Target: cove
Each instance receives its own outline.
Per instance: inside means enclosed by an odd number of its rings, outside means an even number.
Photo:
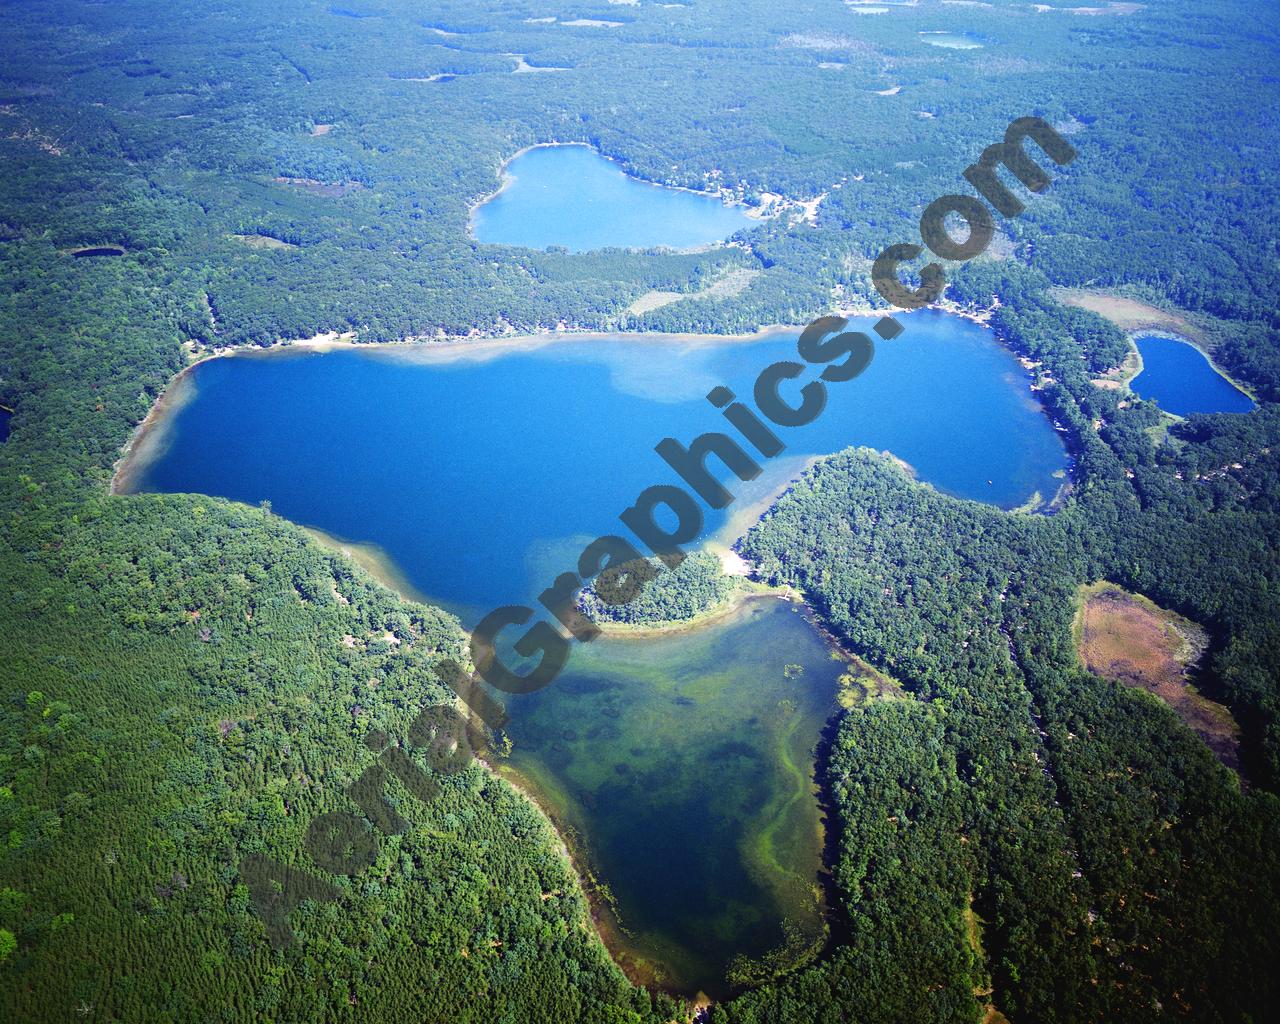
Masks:
[[[704,396],[719,384],[747,397],[761,368],[795,355],[795,330],[744,338],[581,337],[316,351],[298,347],[211,359],[179,378],[116,480],[121,490],[211,493],[250,503],[269,499],[277,513],[335,536],[378,544],[416,589],[472,625],[492,607],[531,603],[594,536],[620,530],[616,517],[649,485],[679,481],[652,448],[665,435],[686,442],[725,423]],[[726,968],[737,954],[757,958],[783,943],[782,920],[794,922],[804,943],[821,929],[816,891],[822,844],[812,778],[814,750],[843,666],[807,619],[778,599],[759,599],[714,626],[649,641],[610,636],[576,648],[568,667],[546,691],[509,700],[513,746],[508,766],[569,834],[579,862],[609,887],[615,901],[610,946],[635,972],[686,993],[726,991]],[[875,361],[857,380],[831,387],[827,408],[813,424],[783,434],[790,448],[749,485],[727,482],[739,499],[723,512],[706,511],[704,538],[736,536],[809,459],[855,444],[890,450],[940,490],[1009,507],[1052,498],[1067,470],[1066,450],[1028,388],[1026,372],[980,325],[933,311],[902,315],[903,335],[877,345]],[[851,325],[869,331],[873,317]]]
[[[690,249],[721,241],[756,224],[741,207],[726,205],[714,196],[660,186],[628,176],[617,165],[586,145],[569,144],[533,147],[514,157],[504,169],[502,190],[474,209],[471,232],[479,242],[541,249],[557,245],[576,252],[612,247]]]
[[[1136,336],[1134,340],[1142,358],[1143,368],[1130,384],[1131,389],[1142,398],[1156,401],[1167,412],[1180,416],[1202,413],[1244,413],[1254,409],[1254,402],[1217,371],[1202,352],[1189,342],[1166,335],[1146,334]]]

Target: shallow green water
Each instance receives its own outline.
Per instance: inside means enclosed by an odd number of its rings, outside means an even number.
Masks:
[[[812,781],[814,747],[824,721],[835,711],[836,682],[846,663],[835,659],[799,607],[776,598],[753,599],[729,623],[657,639],[601,639],[581,650],[553,686],[522,700],[510,731],[515,743],[511,764],[535,786],[560,823],[578,832],[589,866],[609,883],[630,938],[624,945],[630,955],[667,964],[666,983],[681,991],[723,993],[725,971],[735,954],[758,956],[783,943],[782,921],[789,918],[810,940],[822,937],[817,879],[821,855],[819,811]]]

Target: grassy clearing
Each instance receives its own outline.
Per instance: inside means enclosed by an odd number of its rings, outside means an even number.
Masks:
[[[1057,300],[1071,306],[1095,312],[1125,331],[1137,331],[1145,329],[1161,329],[1172,330],[1202,345],[1206,340],[1202,331],[1182,315],[1155,307],[1135,299],[1104,292],[1076,289],[1054,288],[1051,293]]]
[[[299,248],[295,245],[271,236],[259,234],[234,234],[230,237],[235,238],[251,248],[271,250],[289,250]]]
[[[1196,346],[1208,359],[1215,372],[1258,403],[1258,395],[1249,385],[1234,378],[1213,360],[1213,354],[1217,341],[1217,329],[1212,318],[1198,315],[1195,322],[1180,313],[1162,309],[1136,299],[1109,293],[1077,289],[1055,288],[1050,291],[1059,302],[1097,313],[1131,335],[1147,332],[1168,332]],[[1101,389],[1124,389],[1144,369],[1141,357],[1131,339],[1131,352],[1119,367],[1092,382]]]
[[[1151,693],[1169,705],[1205,742],[1225,765],[1240,773],[1240,729],[1227,708],[1200,695],[1190,680],[1208,644],[1208,636],[1201,626],[1140,596],[1103,581],[1080,588],[1080,602],[1073,628],[1079,658],[1090,672]]]
[[[638,316],[680,301],[726,298],[734,298],[741,294],[763,272],[757,269],[745,268],[737,268],[730,271],[702,290],[694,292],[650,291],[636,299],[626,310],[629,314]]]

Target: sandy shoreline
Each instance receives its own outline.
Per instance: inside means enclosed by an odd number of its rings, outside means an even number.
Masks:
[[[256,358],[285,352],[316,353],[355,350],[390,355],[418,362],[487,361],[517,351],[532,351],[549,345],[582,342],[635,342],[690,346],[750,343],[800,333],[805,325],[772,324],[761,326],[750,332],[717,334],[563,328],[557,330],[545,329],[530,333],[411,336],[386,342],[359,342],[357,331],[327,331],[302,339],[283,339],[266,346],[250,345],[215,346],[196,351],[191,361],[170,380],[126,442],[112,468],[108,491],[114,495],[130,493],[129,483],[148,462],[137,461],[167,417],[193,396],[195,390],[182,391],[197,367],[216,358]],[[971,321],[989,329],[991,317],[999,303],[990,309],[977,311],[965,309],[947,301],[925,309]],[[852,319],[888,315],[905,319],[920,311],[878,310],[865,303],[836,309],[834,315]]]
[[[416,588],[391,557],[377,544],[370,542],[350,541],[316,527],[296,524],[322,547],[345,557],[355,563],[378,583],[404,600],[429,605],[433,603],[430,597]]]
[[[736,617],[755,601],[777,599],[795,603],[803,601],[791,587],[769,587],[763,584],[751,583],[734,590],[722,601],[689,619],[673,620],[642,624],[597,622],[602,637],[626,640],[650,640],[683,635],[721,624]]]
[[[719,344],[748,343],[800,331],[800,327],[773,324],[750,333],[718,335],[623,331],[568,330],[498,336],[475,335],[434,338],[415,336],[388,342],[358,342],[356,332],[325,332],[308,338],[281,340],[266,346],[242,345],[206,348],[168,382],[122,448],[113,468],[108,490],[113,495],[130,493],[127,484],[132,475],[142,468],[132,462],[168,413],[177,409],[181,389],[198,367],[213,360],[232,357],[254,358],[285,353],[323,353],[352,350],[390,354],[420,362],[465,360],[486,361],[516,351],[530,351],[553,344],[589,341],[609,342],[642,340],[658,344]]]
[[[197,364],[192,364],[177,373],[160,393],[143,419],[134,429],[123,447],[120,456],[113,465],[108,491],[112,496],[131,493],[129,486],[136,474],[145,468],[151,460],[140,458],[150,445],[158,445],[167,418],[193,398],[195,393],[194,385],[190,384],[190,372]]]
[[[691,1013],[697,1004],[709,1002],[704,995],[691,996],[673,990],[665,982],[660,965],[641,956],[634,948],[614,906],[600,894],[586,851],[569,835],[578,836],[577,830],[552,807],[552,802],[536,781],[506,762],[493,763],[477,754],[474,759],[484,770],[511,788],[522,798],[526,800],[546,819],[558,844],[557,853],[561,856],[587,905],[587,922],[597,934],[611,959],[633,984],[658,989],[686,1002]],[[594,884],[586,884],[589,877]]]

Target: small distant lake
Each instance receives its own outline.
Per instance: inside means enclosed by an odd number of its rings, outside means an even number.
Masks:
[[[531,603],[594,536],[623,530],[616,517],[649,485],[679,481],[652,448],[665,435],[685,441],[726,424],[704,395],[720,383],[747,397],[761,368],[795,356],[795,331],[744,340],[608,338],[236,354],[199,365],[172,389],[155,429],[143,437],[121,480],[128,490],[211,493],[250,503],[270,500],[276,513],[342,538],[378,544],[414,588],[473,624],[492,607]],[[820,925],[816,891],[822,844],[812,776],[814,744],[831,712],[839,664],[804,614],[777,599],[760,599],[722,623],[652,640],[611,638],[577,646],[565,672],[542,693],[509,699],[512,767],[560,822],[573,828],[588,860],[617,897],[625,954],[683,992],[724,992],[725,967],[737,953],[757,957],[781,943],[783,918],[813,935]],[[875,361],[858,380],[830,386],[827,408],[810,426],[783,431],[789,449],[749,485],[726,481],[739,500],[720,513],[706,510],[704,539],[736,537],[810,457],[861,444],[892,451],[939,489],[1008,507],[1055,496],[1068,466],[1063,444],[1031,394],[1024,369],[977,324],[928,310],[900,317],[906,330],[895,342],[878,342]],[[870,331],[870,317],[851,326]]]
[[[919,33],[922,42],[932,46],[958,50],[969,50],[982,48],[984,44],[977,38],[969,34],[944,31],[924,31]]]
[[[1256,407],[1250,398],[1214,369],[1208,358],[1198,348],[1186,341],[1165,335],[1145,334],[1134,338],[1143,362],[1143,369],[1130,384],[1131,389],[1142,398],[1156,401],[1164,410],[1178,416],[1185,416],[1196,413],[1246,413]]]
[[[557,245],[576,252],[612,247],[690,249],[722,241],[757,224],[740,206],[730,206],[714,197],[644,182],[627,175],[617,165],[586,145],[536,146],[513,159],[505,169],[503,189],[475,209],[471,228],[478,242],[541,249]]]
[[[0,408],[0,442],[6,441],[9,435],[10,429],[10,425],[11,413]]]

